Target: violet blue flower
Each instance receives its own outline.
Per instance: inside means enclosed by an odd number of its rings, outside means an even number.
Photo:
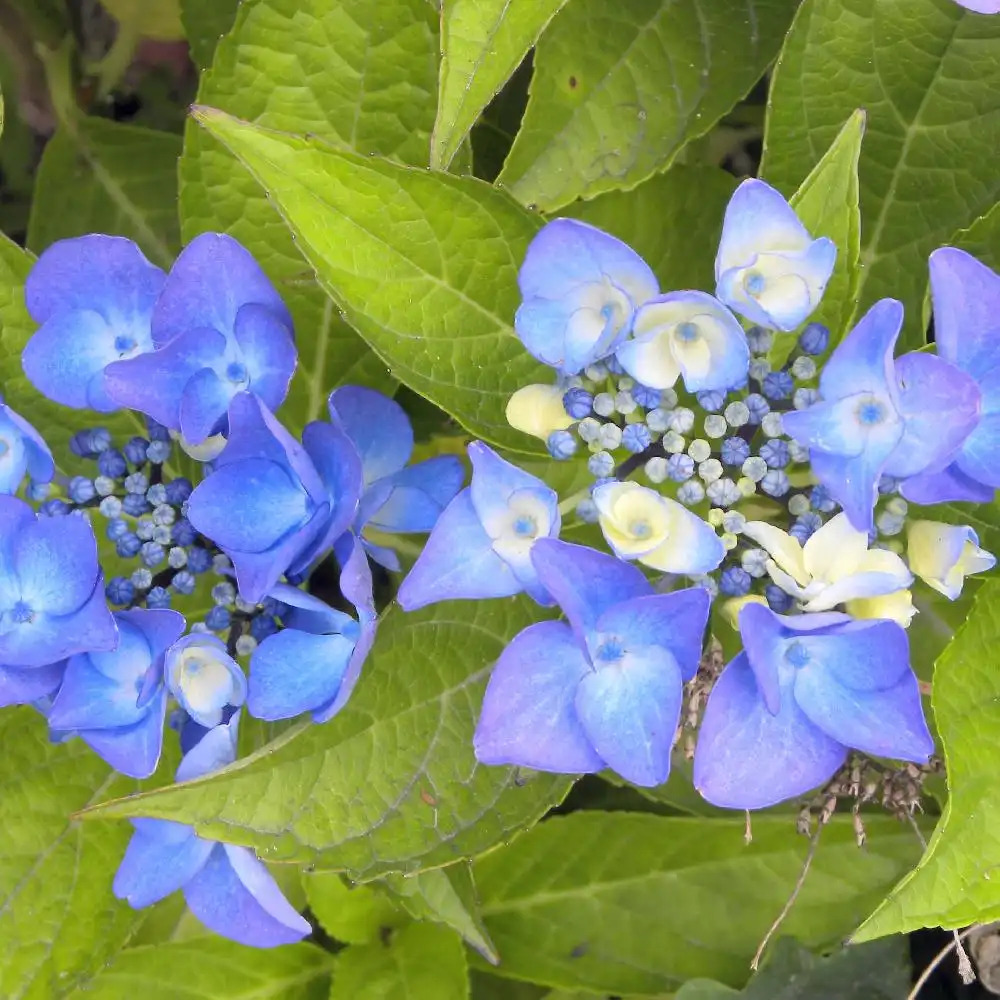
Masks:
[[[13,494],[17,492],[27,473],[35,483],[49,483],[55,472],[54,461],[47,445],[35,428],[4,403],[0,403],[0,494]]]
[[[763,808],[804,793],[826,782],[843,764],[850,748],[874,755],[924,764],[935,749],[923,715],[917,680],[910,666],[906,631],[892,620],[858,620],[837,612],[782,616],[757,603],[748,603],[739,612],[739,625],[745,649],[725,667],[710,696],[699,732],[694,765],[694,785],[711,804],[736,809]]]
[[[225,643],[212,634],[191,634],[177,640],[166,653],[163,668],[164,679],[169,691],[192,719],[202,727],[212,728],[221,724],[226,706],[239,707],[245,702],[247,690],[246,678],[240,666],[227,652]]]
[[[553,539],[539,539],[530,552],[540,580],[560,605],[569,622],[543,621],[520,632],[502,653],[490,678],[474,738],[476,758],[486,764],[510,764],[559,773],[589,773],[609,767],[634,784],[653,786],[666,781],[681,705],[683,683],[695,676],[701,655],[710,602],[708,591],[699,587],[657,595],[638,569],[607,554]]]
[[[272,947],[301,940],[311,932],[310,924],[291,906],[264,865],[248,848],[203,839],[189,826],[170,821],[144,818],[131,820],[135,830],[113,882],[113,893],[136,909],[147,907],[180,889],[191,911],[206,927],[231,940],[254,947]],[[211,730],[183,758],[176,775],[178,781],[190,781],[234,761],[239,714],[226,723]]]

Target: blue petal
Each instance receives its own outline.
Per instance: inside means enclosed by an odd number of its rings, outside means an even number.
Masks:
[[[936,348],[939,355],[979,379],[1000,365],[1000,340],[997,336],[997,319],[1000,314],[1000,276],[966,252],[952,247],[943,247],[930,254],[929,264]]]
[[[856,457],[842,457],[818,451],[811,452],[810,457],[813,475],[842,507],[857,530],[871,531],[873,527],[873,513],[878,494],[877,485],[890,447],[867,451]]]
[[[764,808],[800,795],[824,783],[843,765],[848,749],[819,730],[799,708],[792,697],[781,697],[781,710],[773,715],[765,706],[745,654],[739,654],[724,670],[711,693],[700,728],[694,763],[694,785],[703,797],[712,804],[726,808],[749,809]]]
[[[800,443],[813,449],[842,456],[856,456],[864,452],[869,436],[864,427],[857,418],[858,407],[866,397],[851,396],[843,399],[819,402],[800,410],[788,411],[782,415],[782,427],[786,433]]]
[[[892,353],[903,322],[903,305],[897,300],[886,298],[875,303],[836,348],[822,369],[819,387],[824,400],[838,399],[864,392],[886,395],[895,402],[896,384],[893,375]]]
[[[252,947],[273,947],[298,941],[311,933],[311,927],[289,904],[266,869],[246,848],[216,844],[204,866],[184,887],[184,894],[191,911],[205,926],[226,938]]]
[[[297,355],[287,311],[277,315],[270,307],[254,302],[246,302],[237,311],[234,334],[243,361],[250,376],[250,389],[271,411],[276,411],[285,400],[296,365]]]
[[[430,532],[445,506],[450,502],[461,488],[465,477],[464,467],[456,456],[441,455],[403,469],[390,479],[392,490],[388,498],[368,520],[373,528],[391,533]]]
[[[35,611],[58,615],[70,614],[83,606],[92,594],[99,572],[96,540],[90,523],[82,517],[42,518],[27,526],[14,542],[14,570],[20,583],[22,600]]]
[[[178,412],[179,430],[185,440],[193,444],[199,444],[212,435],[222,432],[225,426],[228,407],[237,387],[230,381],[221,379],[212,368],[203,368],[192,375],[183,387]]]
[[[131,726],[103,729],[81,729],[76,732],[88,745],[116,770],[123,774],[139,779],[151,776],[156,770],[162,747],[167,695],[166,690],[161,688],[159,694],[149,703],[145,717]]]
[[[904,421],[903,435],[885,465],[883,473],[898,478],[904,478],[940,465],[958,450],[979,422],[981,393],[974,379],[958,368],[936,356],[914,351],[896,360],[895,369],[900,388],[899,409]]]
[[[470,488],[472,502],[481,523],[486,527],[493,519],[505,517],[509,499],[514,492],[522,490],[544,490],[551,494],[553,518],[558,532],[558,499],[555,493],[540,479],[501,458],[496,452],[480,441],[474,441],[468,447],[468,454],[472,464],[473,472]]]
[[[153,313],[152,328],[154,342],[160,347],[177,337],[198,329],[213,329],[228,337],[234,330],[240,306],[248,302],[256,302],[270,309],[291,334],[292,322],[290,314],[269,280],[250,253],[229,235],[205,232],[192,240],[175,261]]]
[[[49,724],[53,730],[72,730],[114,728],[134,725],[146,717],[148,708],[138,708],[138,690],[134,681],[112,679],[97,669],[86,654],[69,658],[62,685],[48,714]],[[145,661],[148,667],[148,646]]]
[[[956,464],[952,463],[944,469],[936,472],[925,472],[905,480],[900,486],[900,492],[907,501],[917,504],[934,504],[949,501],[969,501],[979,503],[992,502],[995,491],[993,487],[984,485],[966,475]]]
[[[955,459],[958,468],[966,475],[980,483],[995,488],[1000,486],[1000,366],[982,376],[978,382],[982,400],[982,417],[963,444]]]
[[[178,782],[191,780],[213,772],[233,762],[236,758],[240,710],[233,714],[228,723],[216,726],[208,731],[184,756],[177,770],[175,777]]]
[[[532,559],[541,582],[561,607],[575,632],[582,640],[598,630],[601,617],[618,603],[652,594],[652,587],[636,567],[612,556],[589,548],[552,539],[538,539],[532,548]]]
[[[474,509],[469,488],[461,491],[442,513],[420,556],[398,590],[397,601],[404,609],[410,611],[439,601],[455,599],[476,599],[511,596],[522,591],[523,587],[508,565],[496,555]]]
[[[264,639],[254,652],[251,659],[247,707],[252,716],[270,721],[290,718],[324,705],[337,696],[355,641],[342,635],[316,635],[287,628]]]
[[[138,829],[133,835],[114,879],[113,890],[115,897],[126,900],[134,909],[140,909],[159,901],[182,887],[202,869],[215,845],[196,836],[191,828],[182,828],[187,835],[166,840],[151,836]]]
[[[154,663],[161,660],[168,648],[174,644],[182,635],[186,625],[184,616],[178,612],[168,609],[140,609],[117,612],[115,618],[119,623],[124,622],[140,631],[146,639]]]
[[[331,607],[317,597],[291,585],[278,583],[268,595],[288,606],[289,610],[282,613],[280,617],[287,627],[311,633],[315,635],[326,635],[343,632],[354,620],[348,615]]]
[[[822,670],[853,690],[870,691],[892,687],[910,669],[906,631],[894,621],[874,619],[854,620],[845,615],[828,614],[780,617],[786,627],[785,637],[803,648],[809,657],[808,663],[799,670]],[[802,627],[814,624],[815,628],[808,631]],[[810,619],[819,619],[815,624]]]
[[[20,436],[23,446],[27,472],[36,483],[47,483],[53,478],[55,471],[54,461],[49,447],[34,427],[8,406],[0,404],[0,412],[14,434]]]
[[[159,613],[145,610],[126,612],[120,612],[114,616],[118,626],[118,641],[114,649],[107,651],[92,651],[74,659],[80,659],[115,685],[131,691],[133,705],[141,682],[144,678],[153,660],[152,649],[144,630],[132,620],[136,615]]]
[[[579,722],[574,705],[578,685],[592,670],[570,629],[561,622],[542,622],[526,629],[516,636],[501,655],[490,678],[473,741],[477,760],[487,764],[510,764],[559,773],[586,773],[600,770],[605,762],[595,751]]]
[[[576,692],[575,705],[578,719],[588,739],[607,765],[629,781],[641,786],[651,787],[666,782],[670,768],[671,749],[679,720],[683,682],[678,664],[670,652],[660,646],[647,646],[629,650],[619,662],[601,665],[582,679]]]
[[[596,635],[611,634],[620,637],[626,648],[660,646],[671,653],[679,668],[684,681],[690,680],[696,672],[701,658],[711,599],[707,589],[696,587],[672,592],[630,599],[612,607],[601,616],[596,626]],[[596,651],[592,640],[591,655]]]
[[[26,704],[55,693],[61,684],[67,661],[62,660],[57,662],[43,666],[31,668],[20,668],[0,666],[0,708],[15,705]]]
[[[364,482],[367,486],[404,468],[413,450],[413,434],[409,418],[398,403],[377,391],[359,386],[348,385],[337,388],[330,394],[328,402],[331,419],[345,431],[361,458]]]

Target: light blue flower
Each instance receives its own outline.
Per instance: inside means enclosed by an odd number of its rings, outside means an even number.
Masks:
[[[30,382],[45,396],[65,406],[111,412],[121,405],[106,392],[105,370],[109,364],[153,350],[150,326],[152,311],[167,276],[148,261],[134,242],[124,238],[94,234],[56,242],[39,257],[25,283],[25,298],[29,314],[41,326],[22,351],[22,366]]]
[[[575,375],[591,364],[608,356],[629,333],[635,309],[660,291],[655,277],[642,258],[622,242],[593,226],[571,219],[555,219],[542,228],[529,245],[518,279],[523,301],[515,315],[515,330],[530,354],[564,374]]]
[[[354,445],[361,462],[363,489],[353,528],[371,557],[390,570],[399,571],[399,561],[394,551],[366,540],[362,534],[367,526],[383,534],[430,532],[442,511],[461,488],[464,478],[464,469],[458,456],[440,455],[408,466],[414,445],[412,426],[403,408],[393,400],[374,390],[357,386],[341,386],[329,396],[329,410],[332,423],[341,428]]]
[[[914,520],[909,523],[907,557],[910,569],[930,586],[950,600],[956,600],[961,594],[966,576],[985,572],[993,568],[996,562],[995,556],[981,548],[976,532],[968,525],[954,525],[924,520]]]
[[[925,763],[935,748],[924,719],[917,680],[910,667],[906,632],[895,622],[880,620],[859,621],[838,612],[780,616],[759,603],[746,603],[738,617],[745,650],[729,663],[712,690],[700,728],[694,763],[694,786],[711,804],[734,809],[759,809],[795,797],[825,783],[842,766],[851,748],[876,756]]]
[[[269,280],[246,249],[225,234],[205,233],[195,238],[174,262],[152,316],[152,344],[155,350],[108,366],[105,377],[107,392],[115,402],[147,414],[194,445],[225,431],[229,401],[238,393],[251,392],[274,412],[286,397],[297,360],[291,316]]]
[[[357,619],[332,608],[317,597],[285,584],[277,584],[270,595],[287,607],[282,614],[283,629],[263,640],[251,657],[248,710],[256,717],[268,720],[286,719],[310,711],[316,723],[326,722],[346,704],[359,678],[362,665],[374,641],[376,622],[370,569],[362,546],[349,534],[342,537],[337,547],[337,555],[343,567],[340,577],[341,594],[355,606]]]
[[[553,539],[539,539],[531,553],[540,581],[558,601],[569,622],[547,621],[529,627],[517,635],[501,655],[490,678],[474,738],[476,758],[486,764],[509,764],[558,773],[590,773],[609,767],[628,780],[647,787],[662,784],[669,774],[671,749],[679,718],[683,684],[694,676],[699,663],[710,602],[709,593],[700,587],[657,595],[638,569],[609,555]]]
[[[117,771],[138,778],[148,777],[155,771],[161,752],[167,695],[163,682],[163,668],[165,652],[182,634],[185,624],[184,617],[175,611],[138,609],[115,613],[120,640],[114,651],[77,654],[69,659],[61,686],[48,713],[49,726],[55,735],[74,734],[79,736]]]
[[[264,865],[247,848],[203,839],[190,826],[158,819],[135,819],[133,835],[113,882],[114,896],[127,901],[135,910],[147,907],[182,888],[190,912],[204,925],[224,937],[252,947],[272,947],[301,940],[311,932],[310,924],[291,906]],[[226,724],[212,729],[184,756],[176,775],[178,781],[187,781],[220,768],[235,760],[238,714]]]
[[[700,291],[682,291],[665,294],[649,300],[638,309],[633,322],[632,337],[618,347],[616,357],[626,372],[654,390],[671,388],[680,375],[688,392],[725,390],[746,380],[749,362],[749,350],[744,332],[735,316],[714,297]]]
[[[242,598],[252,602],[262,601],[284,572],[300,572],[327,551],[355,519],[361,488],[361,461],[351,441],[340,428],[318,421],[305,426],[301,446],[253,394],[242,393],[234,397],[229,409],[230,435],[226,446],[215,461],[215,471],[194,489],[188,501],[188,519],[195,528],[216,543],[232,560]]]
[[[510,596],[525,591],[542,604],[552,603],[536,572],[529,553],[538,538],[557,536],[561,527],[557,495],[544,482],[504,460],[482,442],[472,442],[467,450],[473,466],[472,483],[455,497],[440,516],[419,558],[398,590],[397,600],[406,611],[444,600]]]
[[[737,313],[763,327],[788,331],[794,330],[817,308],[833,270],[837,251],[832,241],[824,237],[813,239],[783,196],[760,179],[747,179],[739,186],[727,206],[715,267],[718,298]]]
[[[211,729],[222,722],[224,709],[228,706],[240,707],[246,699],[247,683],[241,667],[228,655],[225,643],[215,636],[204,634],[191,634],[179,639],[170,647],[165,656],[163,672],[167,688],[192,719],[201,726]]]
[[[43,484],[50,482],[54,476],[55,468],[51,452],[40,434],[27,421],[5,404],[0,403],[0,494],[15,494],[28,473],[34,483]]]

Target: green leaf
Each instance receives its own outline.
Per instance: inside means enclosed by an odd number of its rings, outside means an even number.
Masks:
[[[562,988],[648,995],[671,991],[692,977],[710,977],[738,987],[747,980],[750,958],[775,916],[781,911],[800,873],[808,843],[795,832],[793,817],[755,816],[752,843],[744,845],[744,820],[675,818],[645,814],[578,812],[547,820],[508,847],[482,857],[473,865],[485,920],[502,960],[497,973]],[[837,818],[826,828],[805,885],[781,930],[811,946],[833,943],[850,931],[920,851],[912,831],[886,816],[866,819],[869,837],[865,851],[857,849],[849,818]]]
[[[397,1000],[403,996],[408,1000],[466,1000],[469,995],[468,969],[460,938],[450,930],[430,924],[412,924],[394,933],[388,943],[349,947],[338,955],[330,1000]]]
[[[192,940],[129,948],[119,953],[105,970],[83,990],[73,993],[71,1000],[119,1000],[139,996],[144,1000],[220,1000],[325,1000],[329,994],[329,976],[333,961],[331,956],[313,945],[297,944],[266,950],[245,947],[215,936],[207,936]]]
[[[469,865],[455,864],[444,868],[428,870],[411,877],[392,875],[386,879],[386,887],[394,893],[402,906],[416,919],[440,923],[458,932],[468,945],[474,948],[491,964],[498,964],[499,957],[482,920],[477,892]]]
[[[46,146],[37,175],[27,238],[28,247],[38,254],[56,240],[97,232],[125,236],[136,241],[152,263],[168,269],[180,247],[179,230],[176,214],[177,162],[182,147],[178,136],[94,118],[83,118],[60,128]]]
[[[44,719],[28,707],[6,708],[0,716],[0,861],[0,995],[11,1000],[57,1000],[88,981],[125,942],[144,917],[113,897],[110,885],[130,835],[129,827],[101,828],[80,825],[70,815],[109,794],[123,794],[135,788],[135,782],[117,776],[79,739],[56,745],[49,741]]]
[[[510,395],[526,383],[551,380],[551,370],[533,360],[516,337],[511,324],[519,299],[516,275],[528,243],[541,223],[501,191],[472,178],[408,169],[388,161],[337,150],[317,142],[263,130],[212,109],[196,109],[195,118],[237,155],[262,185],[297,237],[298,245],[348,319],[404,383],[451,414],[471,432],[493,443],[518,449],[537,448],[537,442],[508,426],[504,412]]]
[[[156,816],[193,824],[205,836],[254,847],[266,860],[307,862],[321,868],[345,870],[353,880],[368,880],[393,871],[418,871],[474,855],[528,827],[566,795],[571,779],[478,765],[472,751],[472,735],[489,669],[509,640],[539,616],[536,604],[521,598],[495,601],[445,603],[407,615],[394,606],[381,621],[378,641],[347,708],[323,726],[304,723],[293,727],[266,748],[209,777],[103,805],[91,815],[110,817]]]
[[[994,270],[1000,270],[1000,202],[966,229],[956,234],[947,242],[966,251]]]
[[[438,169],[446,168],[480,114],[508,80],[554,15],[567,0],[444,0],[442,8],[442,54],[437,115],[431,140],[431,165]]]
[[[957,4],[940,0],[914,0],[902,6],[895,0],[804,0],[785,44],[771,87],[762,175],[788,194],[794,189],[806,167],[816,162],[855,108],[866,108],[868,120],[860,167],[861,210],[864,221],[859,288],[862,311],[884,295],[903,300],[908,315],[900,348],[922,345],[921,302],[926,281],[928,254],[961,227],[969,225],[1000,198],[1000,175],[995,168],[995,154],[1000,132],[1000,59],[983,57],[1000,41],[1000,19],[970,13]]]
[[[535,205],[547,211],[610,190],[632,187],[668,166],[685,144],[709,131],[754,85],[775,56],[796,7],[794,0],[751,0],[737,12],[728,4],[699,0],[574,0],[554,19],[537,43],[530,99],[519,133],[499,179],[524,204]]]
[[[184,31],[181,21],[179,0],[100,0],[101,4],[117,20],[123,24],[134,24],[139,35],[159,41],[172,41],[184,38]],[[213,4],[219,0],[210,0]]]
[[[197,100],[269,128],[307,132],[325,143],[389,157],[416,166],[427,166],[437,84],[438,42],[435,11],[425,0],[261,0],[240,6],[233,28],[218,44],[211,69],[202,78]],[[388,370],[341,318],[316,279],[275,207],[247,170],[193,122],[188,124],[180,167],[182,232],[186,241],[203,231],[227,231],[246,246],[275,283],[293,314],[300,357],[290,395],[281,412],[282,421],[294,431],[325,414],[326,397],[335,386],[350,382],[388,391],[394,385]]]
[[[302,880],[309,907],[329,936],[349,944],[365,944],[378,940],[384,930],[399,926],[408,920],[388,897],[380,885],[349,885],[339,874],[332,872],[303,873]]]
[[[470,973],[471,994],[472,1000],[542,1000],[548,996],[546,988],[527,983],[508,980],[471,968]]]
[[[199,68],[205,69],[210,66],[217,45],[222,36],[231,29],[241,0],[212,0],[208,3],[203,0],[180,0],[180,12],[185,34],[189,41],[191,57]]]
[[[651,178],[629,192],[609,192],[591,200],[571,205],[562,213],[582,220],[613,234],[628,244],[645,259],[659,279],[663,288],[715,290],[714,262],[726,206],[737,182],[731,174],[715,167],[676,165],[665,173]]]
[[[993,862],[1000,844],[1000,787],[996,780],[996,763],[1000,756],[1000,675],[995,668],[994,653],[1000,638],[1000,581],[990,579],[981,587],[968,620],[939,659],[934,674],[932,704],[945,759],[950,799],[922,859],[854,936],[859,941],[930,926],[956,928],[1000,918],[1000,872]]]
[[[832,351],[848,330],[855,313],[860,269],[859,265],[861,226],[858,168],[865,126],[865,112],[858,110],[851,115],[829,147],[789,201],[813,237],[829,237],[837,247],[837,258],[834,270],[819,308],[810,317],[811,321],[823,323],[832,331],[827,351]],[[768,358],[776,368],[783,365],[795,346],[798,334],[777,331]]]

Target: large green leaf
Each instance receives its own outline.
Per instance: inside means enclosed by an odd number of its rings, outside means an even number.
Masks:
[[[869,119],[860,166],[861,206],[864,222],[859,289],[862,310],[884,295],[902,299],[907,310],[904,344],[918,347],[923,341],[921,307],[929,252],[991,207],[1000,198],[1000,174],[994,166],[1000,132],[1000,19],[970,13],[949,0],[804,0],[786,42],[772,82],[762,175],[790,194],[810,165],[816,163],[852,110],[865,107]]]
[[[210,66],[217,44],[221,38],[233,25],[240,0],[180,0],[181,19],[189,44],[191,56],[195,63],[203,69]]]
[[[329,1000],[467,1000],[469,993],[468,971],[460,937],[449,930],[432,924],[412,924],[395,932],[386,944],[358,945],[347,948],[337,956],[335,976]]]
[[[181,21],[179,0],[100,0],[101,4],[122,24],[134,25],[137,34],[161,41],[171,41],[184,38],[184,31]]]
[[[854,936],[858,941],[928,926],[951,928],[1000,919],[1000,786],[996,779],[996,766],[1000,756],[1000,676],[995,665],[995,651],[1000,640],[1000,581],[990,580],[981,587],[969,618],[938,661],[934,675],[932,700],[936,723],[945,756],[949,798],[943,815],[918,867],[908,875]]]
[[[580,219],[611,233],[628,244],[645,259],[659,279],[664,290],[681,289],[714,290],[714,262],[726,205],[736,186],[736,180],[731,174],[714,167],[677,165],[665,173],[653,177],[628,192],[614,191],[568,206],[562,214]]]
[[[240,6],[234,27],[217,46],[211,70],[204,74],[197,99],[269,128],[308,132],[325,142],[396,159],[417,166],[427,166],[437,84],[438,42],[434,9],[424,0],[261,0]],[[188,124],[180,167],[182,232],[186,241],[203,231],[226,231],[238,239],[254,254],[286,300],[295,321],[301,361],[281,418],[294,430],[324,414],[327,395],[336,385],[349,382],[385,389],[393,385],[386,368],[342,320],[295,245],[293,237],[259,185],[233,157],[193,123]]]
[[[965,250],[995,270],[1000,270],[1000,202],[966,229],[961,231],[948,241],[949,245],[955,246]]]
[[[253,846],[268,860],[298,861],[347,872],[358,881],[397,871],[416,871],[474,855],[530,826],[568,791],[570,779],[551,775],[518,776],[515,769],[478,766],[472,751],[472,735],[489,669],[512,636],[538,617],[538,607],[525,598],[498,601],[445,603],[409,615],[394,606],[380,625],[378,641],[348,707],[326,725],[300,724],[257,753],[206,778],[104,805],[95,814],[111,817],[156,816],[191,823],[205,836]]]
[[[669,818],[648,814],[578,812],[545,821],[507,848],[484,856],[474,866],[485,923],[502,959],[496,973],[562,988],[653,995],[675,989],[690,977],[709,977],[737,987],[748,979],[750,958],[774,917],[782,909],[800,872],[808,843],[795,832],[794,817],[755,816],[752,844],[743,843],[744,818],[722,819]],[[836,818],[825,831],[804,887],[782,930],[812,947],[833,942],[851,931],[920,852],[913,831],[884,816],[866,820],[869,836],[865,851],[858,850],[849,819]]]
[[[125,236],[135,240],[153,263],[168,269],[180,247],[179,232],[176,214],[177,161],[181,151],[180,139],[175,135],[94,118],[82,118],[62,126],[46,146],[37,175],[28,232],[27,245],[38,254],[56,240],[96,232]]]
[[[340,151],[314,141],[262,130],[213,109],[196,109],[196,118],[250,169],[297,237],[297,244],[350,321],[402,381],[452,415],[470,431],[498,445],[521,449],[530,446],[525,435],[508,426],[504,410],[511,394],[526,383],[551,380],[551,372],[529,356],[511,328],[518,301],[516,274],[528,243],[541,222],[500,191],[478,180],[404,168],[387,160]]]
[[[855,312],[860,271],[859,265],[861,226],[858,171],[865,120],[864,111],[855,111],[840,131],[829,148],[792,196],[791,202],[803,223],[814,237],[828,236],[837,247],[836,263],[820,306],[810,317],[811,321],[823,323],[832,331],[827,351],[832,351],[847,331]],[[775,333],[769,358],[775,367],[783,365],[797,342],[797,333]]]
[[[440,80],[437,115],[431,142],[431,165],[437,168],[446,168],[481,112],[504,85],[555,13],[565,4],[567,0],[443,0],[442,21]]]
[[[333,957],[313,945],[298,944],[267,950],[248,948],[215,936],[206,936],[188,941],[173,941],[150,946],[133,947],[121,952],[85,989],[72,994],[71,1000],[121,1000],[140,997],[144,1000],[323,1000],[329,996],[329,980]]]
[[[57,1000],[91,979],[128,938],[144,917],[113,897],[110,885],[130,835],[129,827],[103,828],[84,826],[70,818],[72,813],[110,794],[123,794],[135,787],[135,782],[118,777],[79,739],[63,744],[50,744],[44,719],[28,707],[4,709],[0,717],[0,902],[0,995],[7,1000]]]
[[[364,944],[378,940],[388,930],[408,922],[408,918],[391,900],[381,884],[351,885],[336,872],[305,872],[301,878],[310,910],[330,937],[347,944]]]
[[[704,134],[749,91],[777,53],[796,6],[794,0],[748,0],[735,11],[730,4],[698,0],[573,0],[552,22],[537,43],[530,100],[521,127],[499,179],[520,201],[548,210],[613,189],[630,188],[669,165],[686,143]]]

